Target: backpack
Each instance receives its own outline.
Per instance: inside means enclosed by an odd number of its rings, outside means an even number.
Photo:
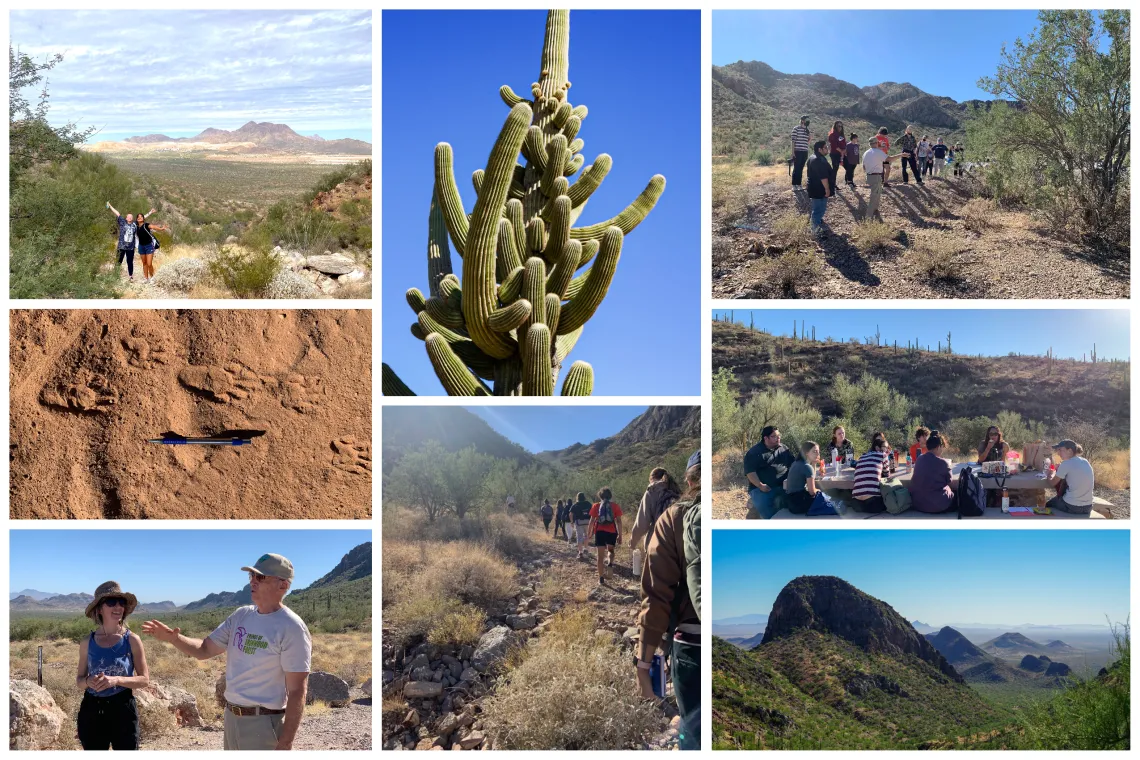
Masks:
[[[858,166],[860,162],[859,145],[855,143],[849,143],[846,148],[846,152],[845,161],[848,166]]]
[[[553,508],[548,503],[544,503],[540,510],[543,517],[548,518],[553,514]]]
[[[966,467],[960,472],[956,500],[959,517],[979,517],[985,514],[986,503],[986,496],[980,479],[972,467]]]
[[[599,505],[599,509],[597,521],[599,525],[606,524],[612,524],[615,522],[613,510],[610,500],[602,500]]]
[[[881,495],[886,506],[886,511],[891,514],[901,514],[911,508],[911,495],[909,490],[896,478],[881,484]]]

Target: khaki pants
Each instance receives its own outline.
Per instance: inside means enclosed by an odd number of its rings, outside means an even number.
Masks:
[[[878,174],[870,174],[866,177],[870,190],[870,197],[866,214],[864,220],[870,220],[879,215],[879,207],[881,199],[883,183],[883,176]]]
[[[227,709],[224,719],[224,750],[275,750],[282,729],[284,714],[248,716],[237,716]]]

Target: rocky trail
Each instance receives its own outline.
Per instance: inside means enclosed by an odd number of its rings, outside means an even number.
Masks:
[[[826,240],[791,241],[775,227],[793,215],[808,215],[811,206],[806,191],[794,193],[785,171],[753,171],[746,186],[737,190],[742,210],[714,212],[713,231],[713,298],[785,298],[773,280],[773,270],[792,270],[780,276],[795,280],[795,296],[803,298],[1127,298],[1129,294],[1129,255],[1100,253],[1081,243],[1058,239],[1027,213],[1005,211],[975,198],[970,177],[927,178],[922,185],[901,183],[900,166],[892,168],[891,186],[883,191],[880,213],[890,232],[884,245],[872,248],[855,244],[856,223],[864,219],[870,192],[862,172],[857,170],[855,191],[843,185],[841,172],[838,192],[829,202],[825,222],[831,230]],[[818,274],[803,262],[774,265],[783,255],[799,250],[808,252],[821,263]]]
[[[384,645],[383,689],[385,705],[383,750],[495,749],[493,738],[485,731],[480,718],[483,700],[494,689],[496,671],[513,649],[543,635],[553,615],[577,605],[588,604],[596,615],[595,637],[619,643],[627,660],[637,641],[637,617],[640,607],[639,581],[632,574],[628,544],[618,547],[612,574],[604,586],[598,584],[595,549],[589,545],[581,560],[577,558],[576,543],[543,532],[541,528],[525,530],[533,551],[518,563],[520,588],[517,596],[505,602],[487,622],[491,626],[475,647],[468,646],[449,653],[426,642],[405,651]],[[660,704],[659,732],[644,743],[641,749],[676,750],[679,721],[670,683],[667,700]],[[402,719],[389,720],[389,704],[393,699],[405,702]],[[560,589],[559,598],[550,598],[549,587],[553,583]]]

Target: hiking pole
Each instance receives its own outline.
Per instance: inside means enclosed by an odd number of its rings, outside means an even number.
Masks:
[[[230,438],[216,437],[195,437],[167,436],[162,438],[148,439],[147,443],[153,443],[171,445],[187,445],[192,444],[214,446],[233,446],[252,445],[252,438],[244,438],[234,437]]]
[[[43,684],[43,645],[38,646],[37,667],[37,678],[38,684],[41,688]]]

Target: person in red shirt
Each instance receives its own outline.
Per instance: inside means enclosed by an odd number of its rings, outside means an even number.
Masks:
[[[915,441],[917,442],[910,447],[910,453],[912,464],[917,462],[918,458],[928,450],[926,444],[931,431],[924,426],[920,426],[915,432]]]
[[[622,511],[619,505],[612,501],[612,490],[608,487],[603,487],[598,493],[599,502],[592,505],[590,512],[590,522],[587,536],[594,536],[597,549],[597,566],[599,577],[599,585],[604,585],[607,574],[606,565],[612,565],[615,546],[622,544]],[[605,559],[609,554],[609,560]]]
[[[890,142],[887,127],[881,127],[878,132],[875,138],[878,142],[883,152],[889,155],[889,148]],[[890,172],[890,160],[883,161],[883,188],[890,187],[888,180]]]
[[[846,140],[843,122],[838,120],[834,122],[832,130],[828,135],[828,139],[830,151],[830,157],[832,168],[829,197],[834,195],[836,191],[836,184],[837,172],[846,150]]]

